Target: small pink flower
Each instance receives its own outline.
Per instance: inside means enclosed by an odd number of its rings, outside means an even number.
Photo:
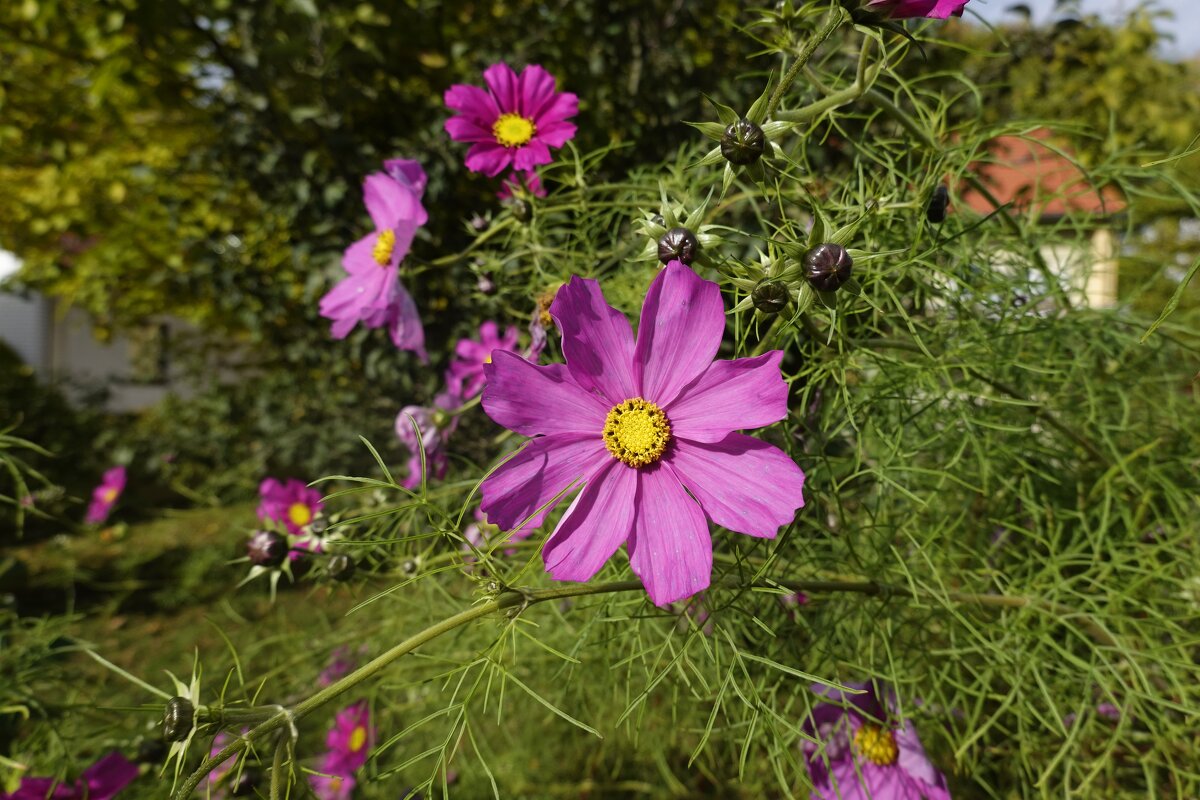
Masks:
[[[502,200],[510,199],[516,194],[524,192],[536,197],[545,197],[547,193],[541,180],[536,171],[531,170],[525,171],[519,171],[513,170],[502,182],[501,190],[497,192],[497,197]]]
[[[518,171],[527,171],[551,161],[550,148],[560,148],[576,134],[576,125],[565,121],[577,113],[578,100],[575,94],[555,92],[555,78],[539,65],[529,65],[518,75],[506,63],[497,63],[484,70],[486,90],[476,86],[456,84],[445,92],[445,105],[458,114],[445,121],[445,130],[453,140],[472,143],[465,160],[468,169],[494,177],[510,167]]]
[[[406,476],[401,483],[407,488],[414,489],[421,484],[421,450],[424,450],[426,467],[430,476],[439,480],[445,477],[448,467],[447,443],[458,425],[458,417],[444,413],[460,406],[462,401],[455,392],[447,391],[436,396],[432,407],[411,405],[402,408],[395,420],[395,430],[398,438],[409,452],[408,469]],[[420,432],[420,439],[412,426],[414,421]]]
[[[425,361],[424,333],[414,300],[399,280],[399,266],[409,251],[417,228],[426,223],[427,214],[421,202],[426,180],[424,172],[416,161],[397,159],[385,162],[386,172],[369,174],[364,181],[364,203],[377,230],[352,244],[345,252],[342,263],[347,275],[320,300],[320,314],[333,321],[331,332],[334,338],[343,339],[359,322],[369,329],[387,326],[394,344],[399,349],[412,351]]]
[[[110,800],[139,776],[138,766],[117,752],[111,752],[86,769],[74,783],[60,782],[53,778],[23,778],[15,792],[3,796],[8,800],[93,800]]]
[[[969,0],[870,0],[865,7],[869,10],[884,13],[893,19],[916,18],[927,18],[946,19],[951,16],[961,17]]]
[[[712,541],[708,522],[756,537],[773,538],[803,504],[804,473],[782,450],[736,431],[766,426],[787,416],[787,386],[780,373],[781,350],[733,361],[714,360],[726,329],[721,289],[675,260],[656,276],[646,297],[636,340],[624,315],[607,305],[596,281],[576,277],[558,291],[550,311],[560,330],[566,364],[537,366],[510,352],[498,351],[485,369],[484,410],[500,425],[533,439],[483,481],[481,508],[503,530],[540,526],[556,496],[582,484],[581,490],[542,549],[546,569],[557,580],[588,581],[622,545],[626,543],[632,570],[641,578],[654,604],[661,606],[707,589],[712,572]]]
[[[328,733],[326,739],[327,753],[322,765],[321,771],[333,775],[350,776],[366,762],[370,749],[373,745],[375,732],[371,724],[367,701],[361,701],[338,712],[333,726]]]
[[[519,334],[516,327],[509,326],[502,337],[499,335],[497,323],[489,320],[481,324],[479,340],[461,339],[456,345],[454,358],[449,367],[447,375],[447,383],[453,386],[458,396],[465,400],[475,397],[482,389],[485,382],[484,369],[485,364],[491,363],[495,351],[499,350],[515,352]]]
[[[106,471],[103,476],[101,482],[93,491],[92,498],[85,519],[85,523],[96,525],[101,524],[106,521],[112,509],[126,486],[127,475],[125,466],[116,466]]]
[[[290,534],[299,535],[305,531],[323,507],[320,490],[308,487],[300,480],[288,479],[285,484],[273,478],[267,478],[260,485],[260,504],[257,510],[258,517],[263,520],[272,520],[282,523]]]

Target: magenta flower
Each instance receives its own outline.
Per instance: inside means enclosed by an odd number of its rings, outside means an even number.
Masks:
[[[337,715],[333,726],[327,734],[326,743],[328,750],[320,771],[332,775],[350,776],[364,764],[374,740],[374,729],[371,725],[369,711],[365,700],[340,710]]]
[[[117,752],[112,752],[87,768],[73,784],[59,782],[53,778],[24,778],[15,792],[3,795],[4,800],[109,800],[137,778],[139,774],[138,766]]]
[[[916,18],[927,18],[946,19],[952,16],[961,17],[969,0],[869,0],[866,6],[867,10],[883,13],[893,19]]]
[[[407,488],[414,489],[421,484],[421,450],[424,450],[426,467],[430,476],[439,480],[445,477],[448,467],[448,457],[447,444],[458,424],[458,417],[444,413],[461,406],[461,398],[452,391],[446,391],[436,396],[432,407],[409,405],[401,409],[395,420],[395,431],[401,442],[410,453],[407,474],[401,483]],[[414,420],[420,432],[419,439],[413,428]]]
[[[464,400],[475,397],[482,389],[485,383],[484,366],[492,361],[494,351],[499,350],[515,352],[519,334],[516,327],[509,326],[502,337],[499,335],[497,323],[489,320],[481,324],[479,340],[460,339],[455,348],[455,358],[450,365],[447,374],[447,383],[453,387],[458,396]]]
[[[300,480],[288,479],[285,484],[273,478],[267,478],[260,485],[260,494],[261,500],[257,510],[258,517],[263,520],[273,520],[283,524],[289,533],[296,535],[302,534],[323,507],[320,490],[309,488]]]
[[[576,126],[566,121],[577,113],[578,100],[575,94],[555,92],[555,78],[539,65],[528,65],[518,76],[506,63],[496,63],[483,72],[487,90],[475,86],[458,84],[451,86],[444,95],[446,106],[459,114],[445,121],[445,130],[453,140],[472,143],[465,162],[469,170],[493,177],[510,167],[518,171],[527,171],[551,161],[550,148],[559,148],[575,136]]]
[[[536,197],[544,197],[548,194],[537,172],[532,170],[524,171],[513,170],[502,182],[501,188],[496,197],[502,200],[510,199],[516,194],[523,192]]]
[[[587,581],[626,542],[631,566],[657,606],[680,600],[709,587],[712,565],[712,541],[707,521],[751,536],[773,538],[803,504],[803,472],[780,449],[734,430],[766,426],[787,416],[787,387],[780,374],[781,351],[745,359],[714,361],[726,325],[720,288],[674,260],[654,280],[644,302],[636,342],[624,315],[607,305],[597,281],[575,277],[558,291],[550,312],[559,327],[566,364],[539,366],[501,350],[485,368],[484,409],[495,422],[533,439],[482,483],[482,509],[502,529],[540,526],[556,495],[582,483],[583,487],[542,549],[547,571],[557,580]]]
[[[342,263],[347,275],[320,300],[320,314],[334,321],[330,331],[335,339],[343,339],[359,322],[369,329],[386,326],[397,349],[415,351],[425,361],[424,334],[413,298],[399,281],[399,266],[410,249],[416,230],[427,221],[427,214],[421,202],[426,180],[423,170],[415,161],[398,159],[385,162],[386,173],[373,173],[364,179],[364,203],[377,230],[346,248]]]
[[[850,684],[849,688],[865,690],[861,693],[848,693],[815,683],[811,690],[827,699],[815,706],[803,726],[809,734],[823,743],[823,748],[809,741],[804,742],[806,761],[814,789],[812,800],[951,800],[945,779],[928,758],[911,720],[896,720],[897,702],[893,691],[882,692],[873,684]]]
[[[125,466],[115,466],[105,472],[99,485],[95,487],[85,518],[87,524],[99,525],[106,521],[117,500],[125,488],[127,476]]]

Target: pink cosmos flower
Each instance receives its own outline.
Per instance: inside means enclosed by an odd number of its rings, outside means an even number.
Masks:
[[[416,161],[397,159],[384,162],[387,172],[368,175],[364,181],[364,203],[377,230],[352,244],[344,253],[342,264],[348,274],[320,300],[320,314],[334,321],[330,331],[335,339],[345,338],[356,325],[361,323],[368,328],[387,327],[397,349],[415,351],[422,360],[426,359],[423,330],[414,300],[399,280],[399,266],[409,251],[417,228],[426,223],[428,216],[420,200],[426,184],[425,173]]]
[[[337,715],[333,726],[327,734],[326,743],[328,750],[320,771],[332,775],[350,776],[365,763],[374,740],[374,729],[370,722],[369,710],[365,700],[340,710]]]
[[[557,580],[588,581],[625,542],[631,565],[656,605],[663,606],[709,587],[713,548],[708,522],[752,536],[773,538],[803,504],[803,472],[785,453],[770,444],[733,431],[769,425],[787,416],[787,386],[780,375],[780,350],[752,358],[714,361],[726,325],[720,289],[675,260],[654,278],[644,302],[636,342],[625,315],[607,305],[597,281],[575,277],[558,291],[550,311],[560,331],[566,363],[538,366],[501,350],[485,368],[484,409],[495,422],[533,439],[482,483],[482,509],[502,529],[540,526],[556,496],[581,483],[583,487],[542,549],[546,568]]]
[[[489,320],[481,324],[479,340],[460,339],[455,348],[455,358],[450,365],[447,374],[447,383],[454,387],[454,391],[464,400],[475,397],[482,389],[485,382],[484,366],[492,361],[494,351],[499,350],[515,352],[519,334],[516,327],[509,326],[502,337],[499,335],[497,323]]]
[[[274,478],[267,478],[260,485],[260,504],[257,510],[258,517],[263,520],[274,520],[283,524],[289,533],[296,535],[302,534],[323,507],[320,490],[308,487],[300,480],[288,479],[284,484]]]
[[[510,199],[517,193],[522,191],[536,197],[544,197],[548,194],[538,174],[534,170],[522,171],[513,170],[502,182],[502,186],[496,197],[502,200]]]
[[[869,0],[865,7],[869,10],[886,14],[893,19],[915,18],[919,17],[924,18],[946,19],[952,16],[961,17],[969,0]]]
[[[126,486],[127,475],[125,466],[115,466],[104,473],[101,482],[93,489],[92,498],[85,519],[85,523],[96,525],[101,524],[106,521],[113,507]]]
[[[117,752],[112,752],[87,768],[73,784],[59,782],[53,778],[24,778],[15,792],[3,795],[4,800],[109,800],[137,778],[139,774],[138,766]]]
[[[421,484],[421,448],[425,454],[425,464],[430,476],[439,480],[445,477],[448,467],[448,457],[447,444],[458,424],[458,417],[443,413],[461,406],[461,399],[454,391],[446,391],[436,396],[432,407],[409,405],[401,409],[395,420],[395,431],[401,442],[410,453],[407,474],[401,482],[406,488],[415,489]],[[419,439],[408,416],[415,422],[421,434]]]
[[[897,702],[893,691],[882,692],[873,684],[849,683],[848,687],[865,691],[852,694],[814,683],[812,690],[828,700],[817,704],[803,726],[810,735],[823,742],[823,748],[806,740],[803,746],[814,789],[812,800],[951,800],[945,779],[928,758],[911,720],[896,721]]]
[[[465,161],[469,170],[494,177],[510,166],[518,171],[529,171],[538,165],[551,163],[550,147],[559,148],[575,136],[576,126],[566,121],[578,112],[578,100],[576,94],[555,92],[555,78],[539,65],[529,65],[518,75],[506,63],[496,63],[483,72],[487,90],[476,86],[457,84],[450,87],[444,96],[446,106],[458,114],[445,121],[445,130],[453,140],[472,143]]]
[[[318,800],[349,800],[352,796],[356,782],[353,777],[346,775],[309,774],[309,784]]]

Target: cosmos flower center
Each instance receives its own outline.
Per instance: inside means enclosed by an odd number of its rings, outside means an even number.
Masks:
[[[365,727],[359,726],[353,730],[349,740],[349,749],[353,752],[360,752],[366,743],[367,735]]]
[[[381,266],[388,266],[391,260],[395,246],[396,239],[395,232],[391,229],[384,229],[378,233],[373,249],[372,256],[375,262]]]
[[[536,132],[536,126],[533,120],[521,116],[515,113],[505,113],[498,117],[494,123],[492,129],[494,137],[499,144],[506,147],[518,147],[524,145],[530,141]]]
[[[604,444],[613,457],[632,467],[637,468],[658,462],[671,438],[671,428],[665,413],[655,404],[637,396],[616,405],[608,413],[603,430]]]
[[[118,489],[110,487],[104,490],[101,494],[101,499],[106,503],[110,503],[114,502],[118,495]]]
[[[312,514],[310,509],[307,504],[301,503],[293,503],[288,509],[288,520],[298,527],[302,527],[309,524],[312,519]]]
[[[890,766],[898,760],[898,747],[892,732],[877,725],[869,724],[863,724],[853,737],[853,747],[862,757],[879,766]]]

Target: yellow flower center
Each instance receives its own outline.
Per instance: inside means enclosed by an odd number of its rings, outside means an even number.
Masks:
[[[308,525],[312,519],[312,514],[310,508],[305,503],[293,503],[288,510],[288,517],[291,522],[298,527],[302,527]]]
[[[113,503],[117,497],[119,493],[117,489],[111,487],[104,490],[101,494],[102,500],[106,503]]]
[[[372,255],[375,262],[381,266],[389,266],[395,246],[396,237],[393,229],[385,229],[379,232],[374,246]]]
[[[506,113],[499,116],[493,125],[493,134],[498,144],[507,147],[519,147],[529,142],[536,132],[536,126],[533,121],[514,113]]]
[[[349,747],[352,752],[358,752],[364,747],[367,737],[366,727],[360,726],[354,729],[349,740]]]
[[[655,404],[638,397],[628,399],[612,408],[607,416],[603,431],[605,446],[613,457],[632,467],[640,467],[658,462],[671,438],[671,428],[665,413]]]
[[[865,723],[855,734],[853,738],[853,746],[860,755],[876,765],[887,766],[894,764],[898,758],[898,748],[892,732],[879,726]]]

